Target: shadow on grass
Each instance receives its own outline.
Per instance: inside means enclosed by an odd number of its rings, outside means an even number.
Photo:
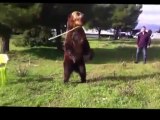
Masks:
[[[63,52],[56,49],[56,48],[45,47],[41,47],[39,48],[33,48],[20,51],[20,53],[25,54],[29,54],[35,56],[39,57],[37,58],[41,58],[55,60],[58,58],[64,59],[63,58]]]
[[[110,40],[110,43],[113,44],[117,44],[118,45],[123,44],[132,45],[136,45],[136,40],[117,40],[119,41],[115,40]]]
[[[24,83],[37,82],[41,82],[54,81],[54,77],[53,76],[49,76],[35,75],[30,75],[32,76],[22,77],[17,78],[17,80],[15,81],[10,81],[11,84]]]
[[[102,41],[105,42],[103,41],[109,42],[109,44],[119,45],[123,44],[130,45],[136,45],[137,40],[135,39],[128,39],[114,40],[109,40],[103,39],[98,41]],[[160,44],[160,40],[152,40],[152,43],[150,44],[155,45]],[[91,40],[90,39],[90,41],[91,41]]]
[[[160,73],[154,73],[150,74],[146,74],[137,76],[108,76],[96,78],[94,78],[87,80],[87,83],[99,82],[108,80],[112,80],[123,81],[127,82],[135,80],[145,79],[150,78],[154,78],[156,76],[160,76]]]
[[[160,76],[160,72],[156,72],[158,73],[147,74],[135,76],[120,76],[122,75],[116,76],[110,76],[112,75],[101,77],[95,77],[87,80],[87,83],[93,83],[105,81],[109,80],[118,81],[122,81],[127,82],[132,81],[145,79],[150,78],[158,77]],[[11,84],[24,83],[37,82],[41,83],[39,82],[46,82],[55,81],[55,78],[57,77],[49,76],[44,77],[46,76],[33,75],[35,76],[24,77],[26,78],[20,78],[16,81],[10,81]],[[75,86],[79,84],[84,84],[86,83],[81,83],[81,81],[82,80],[78,79],[75,81],[70,81],[66,84],[72,85],[76,85]],[[62,80],[61,82],[63,83],[63,78],[61,78]]]
[[[95,55],[94,59],[89,63],[94,64],[98,64],[113,63],[125,61],[129,62],[133,62],[135,59],[136,52],[136,48],[134,47],[120,47],[113,49],[97,48],[94,49],[95,53]],[[148,49],[148,56],[147,61],[149,61],[160,60],[160,55],[158,51],[160,51],[160,47],[153,47]],[[142,53],[141,55],[141,61],[142,59]]]
[[[88,63],[95,64],[113,63],[124,61],[131,62],[133,62],[135,60],[136,48],[134,47],[120,46],[118,47],[113,49],[101,48],[96,48],[94,49],[95,55],[94,59]],[[58,50],[54,48],[46,47],[40,47],[36,48],[33,48],[20,51],[18,52],[23,55],[25,54],[29,54],[34,56],[38,56],[36,57],[41,58],[53,60],[63,60],[63,52]],[[155,46],[153,47],[148,49],[148,61],[158,60],[160,59],[160,55],[158,51],[160,51],[160,47],[155,47]],[[141,57],[142,59],[142,54]]]

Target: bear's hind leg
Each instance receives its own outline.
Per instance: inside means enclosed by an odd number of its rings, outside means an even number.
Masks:
[[[64,67],[64,83],[67,83],[69,80],[70,76],[73,71],[72,67],[70,66],[72,65],[67,65],[65,62]]]
[[[79,74],[81,78],[81,82],[84,83],[86,83],[86,70],[84,62],[83,64],[79,65],[78,69],[79,67]]]

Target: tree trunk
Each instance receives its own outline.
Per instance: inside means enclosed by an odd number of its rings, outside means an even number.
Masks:
[[[98,39],[102,38],[101,37],[101,29],[98,29]]]
[[[2,37],[1,44],[1,52],[4,53],[9,52],[9,38],[5,37]]]
[[[61,37],[62,39],[61,35],[60,37],[56,38],[56,45],[57,49],[62,51],[63,49],[63,45],[61,41]],[[56,30],[57,35],[61,34],[60,29],[60,27],[57,27]]]
[[[117,28],[115,29],[114,40],[117,40],[119,36],[119,29]]]

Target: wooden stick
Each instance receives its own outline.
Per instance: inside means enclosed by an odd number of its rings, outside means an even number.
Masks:
[[[81,26],[78,26],[74,28],[61,34],[50,38],[47,40],[51,40],[61,36],[70,32],[79,27]]]

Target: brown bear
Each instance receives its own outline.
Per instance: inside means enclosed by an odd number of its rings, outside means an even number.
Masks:
[[[93,51],[90,47],[89,42],[88,42],[84,31],[82,27],[84,24],[84,14],[78,11],[74,11],[68,16],[67,25],[67,31],[68,31],[78,26],[79,26],[78,28],[74,29],[74,30],[67,33],[64,43],[64,64],[63,62],[64,68],[64,83],[68,82],[71,74],[73,71],[77,72],[80,76],[81,77],[81,81],[82,83],[86,82],[86,71],[85,62],[92,60],[93,56],[94,56],[94,52]]]

